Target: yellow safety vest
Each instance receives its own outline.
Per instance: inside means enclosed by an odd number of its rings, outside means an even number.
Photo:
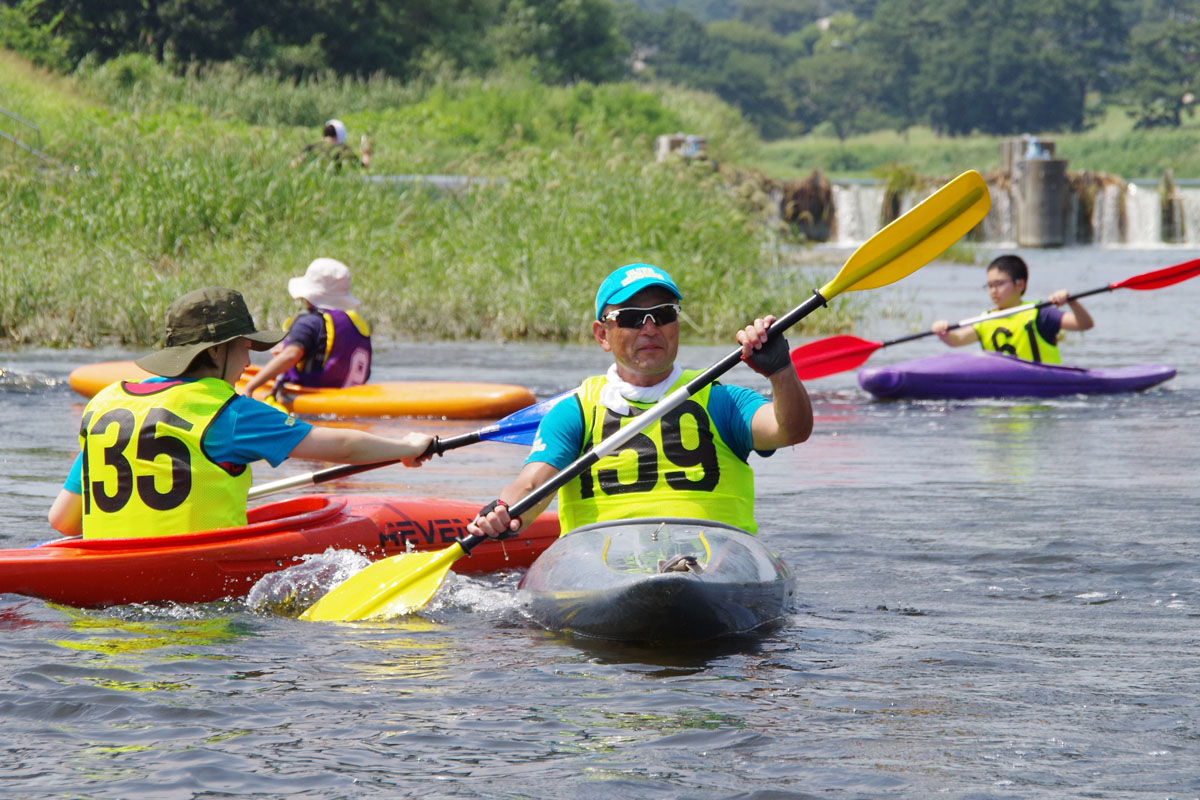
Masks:
[[[724,442],[707,412],[711,383],[625,444],[624,448],[604,457],[558,491],[560,527],[563,534],[586,524],[646,516],[688,517],[721,521],[755,533],[753,469]],[[606,381],[604,375],[586,380],[577,394],[583,414],[584,432],[581,455],[611,435],[654,404],[630,401],[631,414],[623,417],[599,404],[600,391]],[[685,372],[672,388],[677,389],[700,372]]]
[[[150,537],[185,533],[246,524],[246,502],[252,473],[246,464],[231,469],[211,461],[203,450],[203,435],[217,414],[236,396],[232,387],[216,377],[194,381],[158,383],[117,382],[103,389],[85,407],[80,430],[80,442],[83,453],[83,538]]]
[[[1043,338],[1037,329],[1037,319],[1040,309],[1034,308],[1008,316],[976,323],[973,327],[978,335],[981,346],[986,350],[1009,354],[1028,361],[1056,364],[1061,363],[1061,357],[1056,344]]]

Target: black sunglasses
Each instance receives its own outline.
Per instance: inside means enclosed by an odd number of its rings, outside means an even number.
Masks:
[[[611,310],[604,315],[604,319],[608,321],[615,321],[620,328],[640,328],[644,326],[647,320],[653,321],[656,326],[663,326],[677,321],[681,305],[671,303],[647,308],[620,308]]]

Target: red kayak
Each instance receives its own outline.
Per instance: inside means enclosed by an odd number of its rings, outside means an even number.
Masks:
[[[463,534],[480,504],[446,499],[349,495],[307,495],[249,509],[247,526],[164,537],[115,539],[65,539],[26,548],[0,550],[0,594],[13,593],[78,607],[100,607],[132,603],[200,603],[245,596],[262,576],[301,563],[301,557],[332,549],[356,551],[373,560],[414,550],[442,550]],[[454,564],[455,571],[480,573],[527,566],[559,536],[557,514],[544,513],[518,537],[480,547]]]

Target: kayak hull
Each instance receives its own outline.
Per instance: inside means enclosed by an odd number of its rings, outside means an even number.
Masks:
[[[1175,375],[1175,368],[1156,365],[1143,365],[1104,369],[1086,369],[1025,361],[1008,355],[982,352],[964,353],[952,352],[881,367],[863,368],[858,375],[859,386],[877,397],[889,399],[957,399],[1023,397],[1054,397],[1079,394],[1106,394],[1141,391],[1170,379]]]
[[[794,599],[795,581],[788,566],[754,537],[736,528],[707,520],[668,518],[648,518],[584,526],[559,539],[538,557],[521,581],[518,593],[524,611],[541,627],[609,641],[655,644],[697,643],[769,629],[783,623]]]
[[[485,419],[505,416],[535,403],[534,394],[524,387],[506,384],[448,381],[406,381],[402,382],[382,382],[342,388],[310,388],[289,384],[280,397],[286,409],[296,414],[356,417],[429,417],[455,419]],[[67,381],[75,391],[86,397],[90,397],[117,380],[141,380],[152,376],[131,361],[113,361],[80,366],[70,373]],[[251,365],[244,376],[252,376],[259,369]],[[268,393],[264,390],[255,395],[261,399]]]
[[[307,495],[249,509],[247,526],[173,536],[85,540],[65,539],[26,548],[0,550],[0,593],[13,593],[78,607],[101,607],[134,603],[199,603],[244,597],[263,575],[297,565],[304,557],[331,549],[356,551],[374,560],[410,551],[443,550],[461,536],[479,509],[476,503],[429,498],[352,495]],[[545,513],[517,537],[458,560],[453,567],[460,572],[487,572],[530,565],[558,536],[557,514]]]

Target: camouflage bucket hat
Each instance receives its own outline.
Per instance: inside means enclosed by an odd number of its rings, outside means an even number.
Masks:
[[[211,287],[190,292],[171,303],[166,312],[166,335],[164,347],[139,359],[136,364],[147,371],[165,377],[177,377],[186,371],[195,357],[207,348],[240,338],[249,339],[255,351],[266,350],[281,340],[285,334],[281,331],[258,331],[240,293],[229,289]]]

